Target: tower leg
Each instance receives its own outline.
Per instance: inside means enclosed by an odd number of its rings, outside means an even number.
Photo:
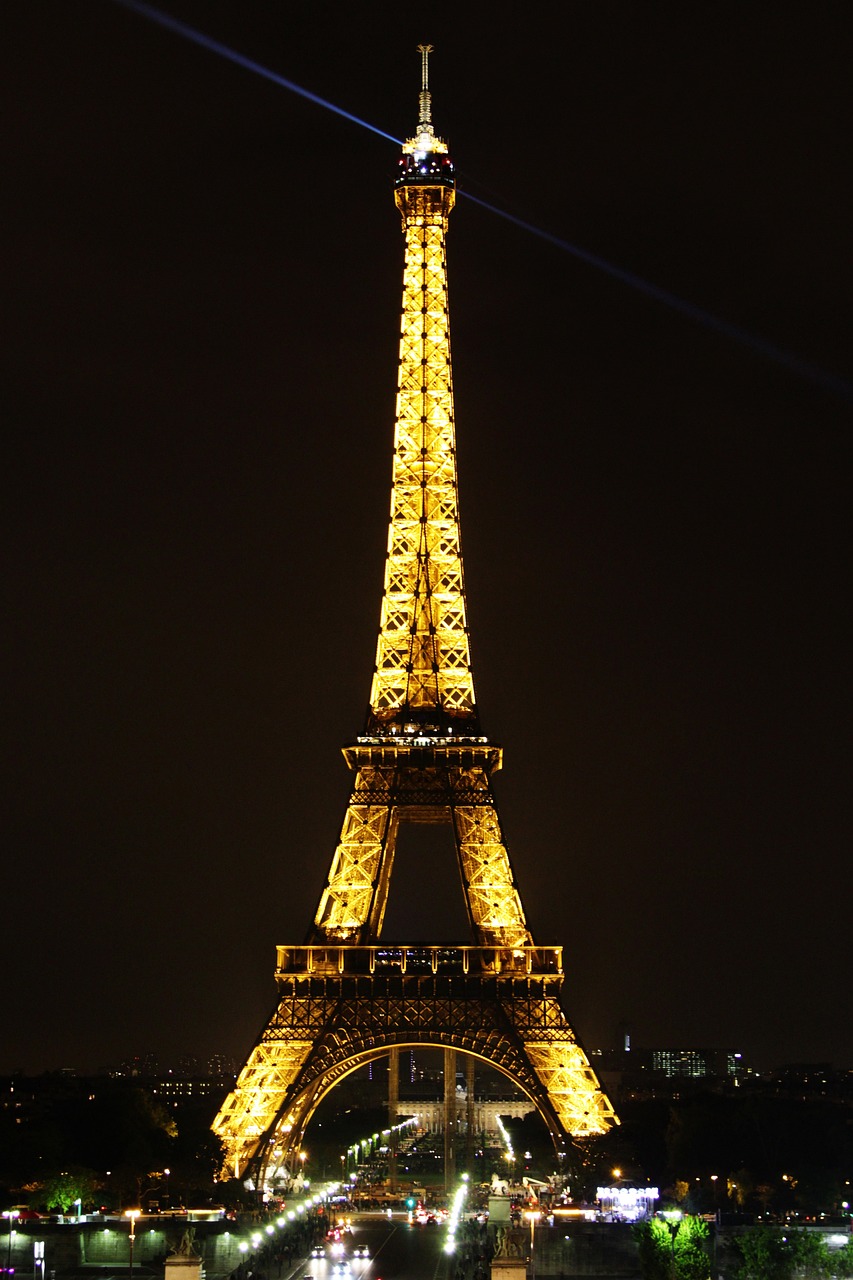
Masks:
[[[444,1154],[445,1190],[449,1196],[456,1181],[455,1156],[456,1114],[456,1052],[451,1049],[444,1049]]]
[[[399,1091],[399,1060],[400,1052],[398,1047],[393,1047],[389,1055],[388,1078],[388,1123],[390,1134],[388,1162],[389,1172],[389,1190],[390,1194],[396,1194],[398,1186],[397,1167],[398,1141],[398,1132],[397,1125],[399,1121],[398,1111]]]

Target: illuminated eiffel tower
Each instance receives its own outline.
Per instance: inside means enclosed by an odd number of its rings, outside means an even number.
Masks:
[[[526,1094],[543,1117],[556,1144],[606,1131],[617,1119],[559,1003],[563,977],[561,947],[534,945],[513,875],[489,778],[501,765],[502,751],[480,731],[470,660],[459,528],[445,249],[455,181],[447,145],[433,131],[427,74],[430,46],[421,46],[422,80],[416,136],[404,143],[394,191],[406,239],[390,526],[376,661],[365,732],[343,751],[355,779],[337,847],[306,944],[277,948],[278,1002],[212,1127],[226,1144],[226,1172],[268,1183],[293,1166],[307,1123],[319,1102],[352,1068],[405,1046],[428,1045],[470,1054],[499,1068]],[[453,832],[471,937],[467,944],[405,944],[381,940],[398,832],[401,823],[449,824]]]

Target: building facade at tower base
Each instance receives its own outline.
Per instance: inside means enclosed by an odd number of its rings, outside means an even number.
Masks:
[[[537,1109],[527,1100],[506,1100],[486,1101],[476,1100],[473,1105],[472,1131],[476,1134],[500,1134],[498,1120],[504,1118],[521,1119]],[[439,1134],[445,1130],[445,1110],[443,1100],[416,1101],[404,1100],[397,1104],[395,1123],[414,1116],[417,1121],[417,1128],[429,1134]],[[466,1096],[460,1092],[457,1096],[457,1100],[454,1129],[457,1134],[466,1134],[468,1126],[468,1105]]]

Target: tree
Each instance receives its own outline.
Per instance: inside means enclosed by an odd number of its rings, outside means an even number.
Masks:
[[[709,1239],[709,1228],[702,1219],[694,1216],[685,1216],[682,1220],[675,1239],[675,1269],[678,1280],[710,1280],[710,1260],[704,1243]]]
[[[672,1257],[672,1239],[667,1223],[657,1217],[636,1224],[634,1233],[638,1248],[640,1267],[643,1280],[670,1280],[673,1268]]]
[[[805,1230],[784,1229],[768,1226],[749,1231],[734,1242],[742,1260],[738,1272],[739,1280],[794,1280],[798,1277],[813,1280],[817,1277],[844,1274],[843,1270],[837,1266],[838,1254],[831,1260],[828,1248],[819,1234]]]
[[[834,1254],[832,1260],[832,1268],[835,1275],[841,1277],[849,1277],[853,1276],[853,1237],[845,1245],[845,1246]]]
[[[677,1222],[654,1218],[639,1223],[635,1229],[643,1280],[710,1280],[710,1261],[704,1245],[709,1235],[708,1227],[700,1218],[686,1216]]]
[[[67,1170],[52,1175],[45,1180],[40,1201],[48,1209],[59,1209],[61,1213],[65,1214],[78,1199],[82,1204],[90,1204],[96,1199],[97,1187],[97,1176],[93,1170],[80,1167],[72,1167]]]
[[[727,1176],[726,1183],[727,1194],[739,1210],[745,1209],[754,1190],[754,1184],[751,1172],[746,1168],[742,1168]]]

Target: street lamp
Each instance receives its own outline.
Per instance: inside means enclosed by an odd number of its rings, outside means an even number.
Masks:
[[[125,1216],[129,1218],[130,1222],[129,1249],[129,1280],[132,1280],[133,1274],[134,1244],[135,1242],[135,1228],[136,1222],[142,1211],[138,1209],[129,1209],[125,1211]]]
[[[8,1219],[8,1249],[7,1274],[12,1275],[12,1247],[14,1235],[13,1223],[19,1216],[19,1209],[4,1211],[2,1216]]]
[[[530,1243],[531,1261],[530,1274],[531,1280],[535,1280],[535,1227],[541,1216],[540,1210],[525,1210],[524,1217],[529,1221],[530,1229]]]

